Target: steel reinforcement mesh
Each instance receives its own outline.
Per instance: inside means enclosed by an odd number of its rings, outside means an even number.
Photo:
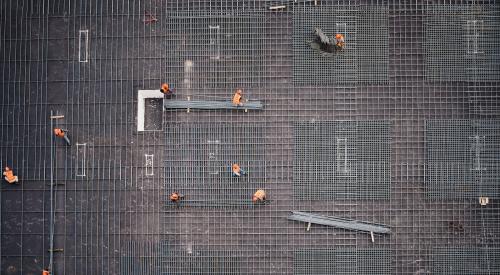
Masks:
[[[403,274],[499,274],[500,216],[498,169],[500,103],[498,3],[493,0],[396,0],[301,0],[297,1],[245,0],[223,1],[207,0],[131,1],[113,0],[51,0],[32,1],[0,0],[0,165],[12,167],[21,184],[1,186],[0,274],[38,274],[48,265],[53,274]],[[161,100],[146,100],[145,131],[137,132],[138,90],[156,90],[167,81],[176,95],[162,100],[229,101],[236,88],[241,88],[245,99],[262,101],[263,110],[163,110]],[[392,234],[371,234],[288,220],[292,210],[387,225]],[[346,51],[334,56],[319,55],[307,43],[317,25],[330,37],[345,26]],[[52,127],[68,128],[72,146],[52,137]],[[259,187],[267,190],[268,204],[252,205],[251,196]],[[246,177],[232,178],[228,169],[233,161],[249,171]],[[177,206],[169,201],[168,195],[176,190],[186,196]],[[349,176],[338,177],[337,170]]]
[[[390,197],[390,123],[382,121],[344,121],[332,122],[323,121],[319,122],[311,122],[295,123],[294,128],[294,139],[295,143],[294,156],[294,175],[293,179],[295,200],[332,200],[338,198],[344,199],[355,198],[374,198],[386,199]]]

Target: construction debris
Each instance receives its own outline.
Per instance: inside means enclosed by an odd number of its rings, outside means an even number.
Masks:
[[[308,42],[311,48],[317,51],[324,56],[333,56],[336,52],[341,51],[345,48],[345,42],[343,34],[336,34],[334,37],[330,38],[319,28],[315,28],[314,33],[315,39]]]
[[[391,233],[391,229],[386,225],[365,222],[342,218],[324,216],[303,212],[297,212],[293,211],[291,216],[287,217],[290,220],[298,221],[323,225],[339,228],[357,231],[362,231],[366,232],[383,234],[387,234]]]
[[[198,101],[176,100],[169,100],[164,102],[164,109],[202,109],[206,110],[227,109],[240,109],[245,110],[243,109],[258,110],[263,109],[263,104],[259,101],[249,101],[245,103],[243,107],[241,106],[236,106],[230,101]]]

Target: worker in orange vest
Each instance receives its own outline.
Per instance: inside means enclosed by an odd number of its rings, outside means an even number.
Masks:
[[[177,204],[178,206],[179,201],[184,198],[184,195],[181,194],[177,192],[172,192],[174,193],[171,193],[169,197],[171,201]]]
[[[12,184],[17,183],[15,184],[19,184],[18,180],[18,176],[15,176],[10,168],[6,166],[4,170],[3,175],[5,176],[4,178],[8,183]]]
[[[345,47],[345,40],[343,35],[339,33],[340,34],[336,34],[335,38],[336,42],[335,47],[336,45],[337,49],[342,51]]]
[[[48,268],[44,268],[42,272],[42,275],[50,275],[50,271],[49,273]]]
[[[69,146],[70,145],[71,145],[70,141],[67,135],[68,130],[63,129],[59,128],[54,128],[54,130],[53,130],[56,137],[63,138]]]
[[[171,96],[173,94],[173,90],[171,90],[168,83],[163,83],[161,87],[161,92],[166,95],[169,96]]]
[[[265,202],[266,198],[266,192],[264,190],[260,189],[259,189],[253,194],[252,201],[255,203],[261,202]]]
[[[242,169],[241,168],[238,164],[237,165],[236,163],[232,165],[232,175],[236,177],[240,177],[242,175],[246,175],[246,172]]]
[[[243,105],[242,101],[243,99],[242,95],[242,91],[241,89],[237,89],[234,94],[232,100],[233,105],[237,106],[241,106]]]

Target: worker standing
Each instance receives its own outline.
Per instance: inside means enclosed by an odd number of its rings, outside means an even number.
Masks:
[[[242,103],[243,99],[242,95],[242,91],[241,89],[237,89],[234,94],[232,100],[233,105],[237,106],[241,106],[243,105]]]
[[[163,83],[161,87],[161,92],[167,96],[169,96],[173,95],[174,91],[170,89],[169,84],[167,83]]]
[[[260,189],[259,189],[253,194],[252,201],[255,203],[261,202],[265,202],[266,198],[266,192],[264,190]]]
[[[237,165],[236,163],[232,165],[232,175],[236,177],[240,177],[242,175],[246,175],[246,172],[242,169],[241,168],[238,164]]]
[[[14,175],[12,169],[9,168],[11,167],[6,166],[3,173],[4,177],[4,178],[8,183],[13,184],[19,184],[18,178],[19,177]]]
[[[54,128],[54,133],[56,137],[63,138],[69,146],[71,145],[70,141],[67,135],[68,130],[63,129],[59,128]]]
[[[181,194],[177,192],[172,192],[174,193],[171,193],[169,197],[171,201],[177,204],[178,206],[179,201],[184,198],[184,195]]]
[[[343,35],[339,33],[338,35],[337,33],[335,37],[336,43],[335,45],[337,49],[341,51],[345,48],[345,40]]]

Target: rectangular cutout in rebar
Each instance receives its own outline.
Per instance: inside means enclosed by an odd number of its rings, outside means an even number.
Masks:
[[[472,137],[473,142],[471,144],[471,154],[473,157],[473,168],[471,169],[478,170],[485,170],[485,169],[481,164],[481,153],[483,149],[484,145],[484,137],[477,136],[473,136],[475,137]]]
[[[209,25],[209,45],[210,59],[212,59],[216,60],[220,59],[220,26],[218,25],[215,26]]]
[[[336,167],[337,172],[346,174],[350,172],[350,169],[348,169],[348,155],[347,138],[337,138],[336,141]]]
[[[86,143],[82,144],[77,143],[76,146],[76,176],[86,176]]]
[[[219,166],[220,168],[219,161],[219,149],[220,141],[218,140],[207,140],[208,148],[208,173],[212,175],[218,175],[219,173]]]
[[[78,50],[79,58],[79,62],[88,62],[89,56],[89,31],[87,30],[80,30],[79,33],[79,46]]]
[[[151,155],[145,154],[145,160],[146,158],[145,164],[146,174],[147,176],[151,176],[154,175],[153,164],[154,166],[154,155]]]
[[[483,21],[481,20],[467,20],[466,27],[466,31],[467,35],[466,39],[467,43],[467,53],[470,54],[474,54],[485,53],[482,51],[480,51],[480,35],[482,31]]]
[[[288,218],[290,220],[299,221],[308,223],[324,225],[344,229],[357,231],[370,232],[382,234],[391,234],[391,229],[387,225],[371,223],[354,220],[350,219],[334,217],[319,215],[303,212],[294,211]]]

